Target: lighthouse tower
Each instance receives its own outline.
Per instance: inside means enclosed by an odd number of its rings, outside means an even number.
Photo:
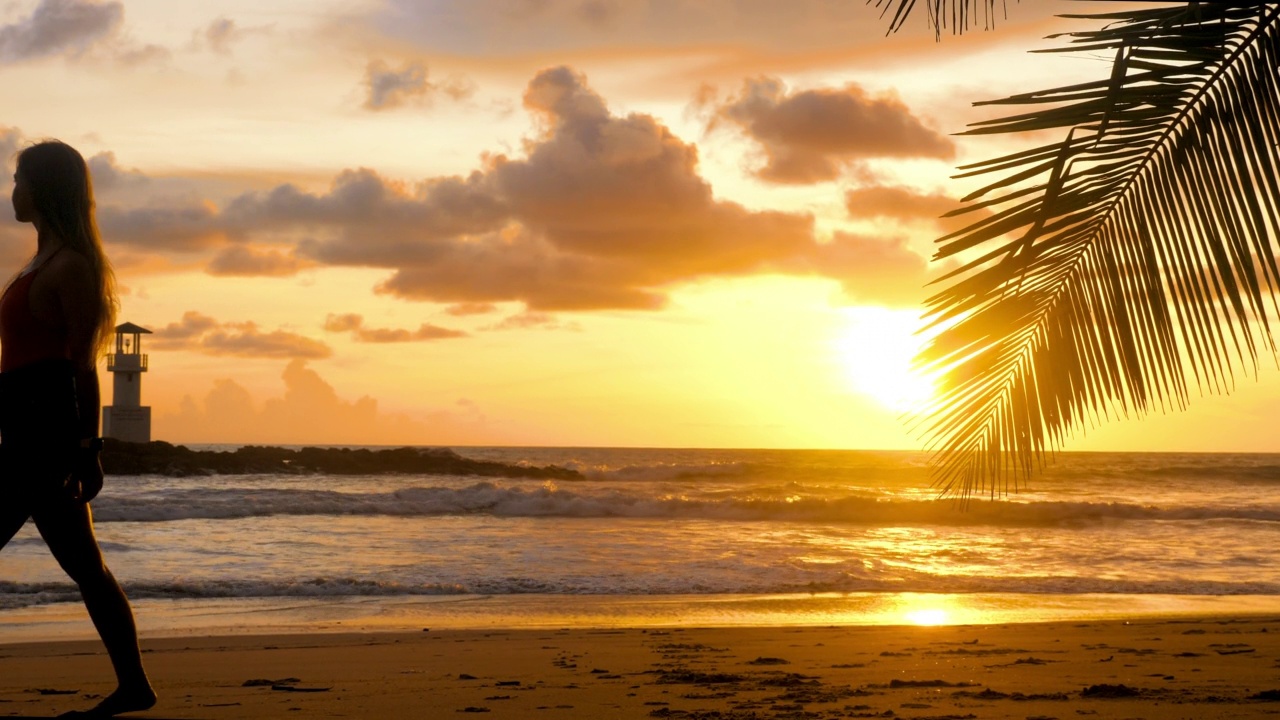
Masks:
[[[141,353],[140,334],[152,334],[151,331],[128,322],[115,327],[116,336],[114,352],[108,355],[107,369],[114,377],[112,405],[103,407],[102,436],[130,442],[148,443],[151,438],[151,407],[140,405],[141,393],[141,374],[148,370],[148,356]]]

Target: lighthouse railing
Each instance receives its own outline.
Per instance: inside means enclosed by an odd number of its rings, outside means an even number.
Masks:
[[[148,355],[144,354],[126,354],[115,353],[107,355],[107,370],[113,372],[146,371],[148,367]]]

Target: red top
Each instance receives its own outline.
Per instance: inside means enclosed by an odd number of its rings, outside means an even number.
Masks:
[[[46,359],[70,359],[65,328],[53,327],[35,317],[29,302],[30,287],[39,270],[38,268],[13,280],[0,299],[0,372],[7,372]]]

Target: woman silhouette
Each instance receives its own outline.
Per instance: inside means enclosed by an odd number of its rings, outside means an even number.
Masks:
[[[60,566],[78,586],[90,616],[108,652],[118,679],[118,688],[92,709],[71,716],[108,717],[153,706],[157,698],[142,667],[133,613],[125,595],[104,562],[95,537],[89,503],[103,486],[103,473],[98,456],[102,442],[97,438],[100,409],[97,360],[113,330],[116,306],[114,276],[104,254],[96,225],[91,183],[84,158],[68,144],[49,140],[24,149],[18,156],[12,200],[16,220],[34,224],[38,244],[32,259],[0,296],[0,548],[31,518]]]

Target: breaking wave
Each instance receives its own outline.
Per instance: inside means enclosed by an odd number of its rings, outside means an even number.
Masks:
[[[721,479],[735,479],[750,475],[756,469],[752,464],[743,462],[718,462],[716,463],[703,463],[637,464],[608,469],[577,466],[570,465],[588,479],[627,482],[652,482]]]
[[[215,580],[125,583],[130,598],[175,600],[190,599],[281,598],[314,599],[372,597],[481,596],[529,594],[592,595],[674,595],[902,592],[1076,594],[1280,595],[1280,584],[1264,582],[1239,582],[1167,580],[1132,580],[1073,577],[956,577],[906,573],[888,577],[847,576],[819,582],[762,584],[712,583],[696,578],[655,583],[618,585],[605,579],[561,578],[487,578],[464,583],[436,583],[388,582],[359,578],[319,578],[300,580]],[[81,601],[78,589],[69,582],[22,583],[0,582],[0,610]]]
[[[490,515],[494,517],[700,519],[724,521],[783,521],[870,525],[1040,527],[1087,525],[1111,522],[1232,520],[1280,523],[1280,506],[1256,504],[1163,507],[1121,502],[1053,501],[974,501],[963,507],[950,500],[902,500],[863,495],[821,497],[800,495],[759,497],[744,491],[732,493],[704,493],[700,496],[647,494],[623,489],[594,490],[546,485],[531,487],[480,482],[463,487],[409,487],[383,493],[365,493],[277,488],[178,488],[166,490],[162,496],[110,496],[95,500],[95,519],[101,522],[155,522],[191,519],[227,519],[272,516],[326,515],[424,517],[459,515]]]

